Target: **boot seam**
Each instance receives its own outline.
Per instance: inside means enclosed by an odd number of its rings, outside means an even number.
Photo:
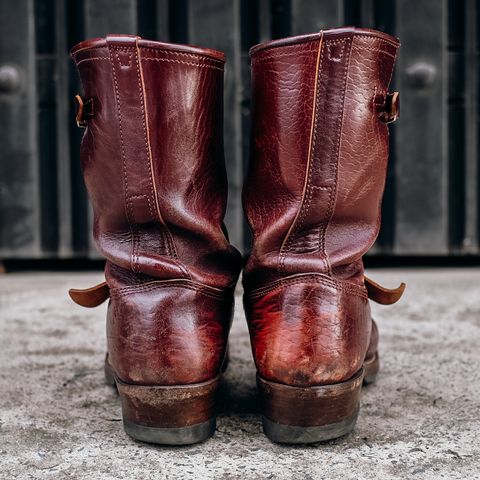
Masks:
[[[284,48],[303,45],[308,43],[317,41],[319,34],[323,33],[327,35],[336,35],[336,30],[340,30],[340,34],[366,38],[382,42],[394,48],[398,48],[399,44],[398,39],[382,32],[375,30],[358,28],[356,27],[344,27],[346,28],[324,30],[313,34],[299,35],[292,37],[288,37],[275,40],[271,40],[253,46],[250,50],[250,56],[253,57],[272,50],[280,48]],[[385,38],[384,36],[388,36],[390,38]],[[338,39],[333,41],[340,41]]]
[[[88,61],[95,61],[108,60],[109,62],[110,58],[108,57],[102,57],[99,56],[95,57],[88,57],[75,62],[77,67],[81,64]]]
[[[182,60],[162,58],[148,57],[142,57],[142,61],[152,61],[167,62],[180,64],[197,67],[200,68],[209,68],[217,70],[222,72],[225,70],[224,69],[214,65],[211,65],[203,63],[198,63],[182,61]]]
[[[153,162],[148,129],[148,116],[146,108],[146,94],[143,83],[143,75],[141,71],[140,58],[137,42],[135,43],[135,58],[137,78],[137,82],[140,95],[140,101],[142,117],[143,134],[146,152],[147,154],[146,164],[149,174],[149,188],[151,197],[155,202],[155,209],[153,209],[152,203],[148,200],[149,210],[153,217],[157,216],[160,223],[164,223],[162,217],[158,203],[158,198],[155,192],[153,170]]]
[[[222,60],[213,58],[207,55],[197,54],[195,53],[181,52],[173,50],[168,50],[160,48],[146,47],[140,45],[139,48],[142,50],[149,50],[149,51],[165,53],[169,55],[175,55],[194,58],[200,60],[205,60],[210,61],[214,63],[217,63],[223,66],[226,63]]]
[[[125,213],[130,232],[130,240],[132,244],[132,249],[130,262],[133,273],[138,273],[136,262],[136,242],[135,229],[132,223],[132,208],[128,184],[125,149],[123,136],[122,117],[119,92],[119,88],[115,66],[113,59],[113,53],[109,47],[108,49],[110,62],[112,70],[112,75],[114,82],[114,86],[116,102],[117,115],[119,126],[119,133],[120,139],[122,160],[125,198]]]
[[[327,234],[331,220],[335,212],[335,207],[337,202],[339,171],[339,165],[341,157],[341,148],[344,124],[345,112],[345,100],[348,83],[348,73],[350,68],[351,54],[353,43],[353,37],[350,37],[344,40],[349,46],[344,75],[342,82],[342,100],[341,113],[339,116],[339,124],[335,150],[336,150],[334,159],[335,163],[334,184],[331,195],[327,214],[327,220],[324,227],[321,230],[319,242],[319,246],[325,258],[329,274],[332,275],[332,267],[328,256],[326,244],[327,240]]]
[[[275,281],[271,283],[253,290],[249,292],[245,290],[245,296],[250,299],[256,299],[265,295],[268,293],[281,289],[287,286],[295,285],[303,283],[316,283],[325,285],[351,294],[368,300],[367,292],[365,288],[345,281],[339,281],[325,274],[319,273],[308,273],[296,275]]]
[[[174,240],[163,218],[160,207],[156,183],[153,161],[153,156],[151,146],[149,131],[146,91],[144,83],[143,68],[141,63],[142,57],[141,52],[141,48],[138,44],[138,36],[135,42],[135,55],[137,75],[141,104],[145,146],[147,155],[147,167],[149,174],[150,193],[155,203],[156,213],[160,224],[164,230],[166,238],[168,253],[174,260],[174,261],[189,279],[190,274],[182,263],[179,262]]]
[[[138,275],[141,271],[139,261],[140,257],[139,252],[138,231],[133,210],[132,198],[143,198],[147,200],[149,214],[154,221],[158,221],[161,228],[160,235],[162,235],[166,244],[166,253],[186,276],[190,277],[188,272],[178,260],[171,234],[163,219],[160,211],[159,202],[154,183],[153,160],[150,144],[148,128],[148,116],[146,110],[146,94],[144,86],[140,52],[136,41],[134,46],[120,46],[113,44],[107,44],[111,64],[115,90],[117,113],[119,121],[119,128],[122,157],[127,222],[129,226],[132,245],[131,258],[131,270]],[[118,52],[125,52],[128,56],[128,66],[135,67],[139,99],[141,111],[143,131],[143,137],[146,155],[145,166],[148,177],[147,192],[135,195],[131,194],[128,182],[128,173],[124,140],[122,107],[120,99],[119,86],[117,75],[117,69],[115,57],[119,64],[125,66]],[[134,60],[135,65],[132,64],[132,55]]]
[[[227,296],[233,295],[234,290],[233,288],[225,289],[219,289],[185,279],[177,279],[173,280],[164,280],[152,281],[136,285],[126,287],[114,288],[110,289],[110,297],[119,297],[131,294],[147,292],[158,289],[167,288],[177,288],[188,289],[205,295],[218,300],[227,300]]]
[[[318,66],[315,87],[314,121],[311,144],[310,161],[309,160],[308,171],[307,186],[304,198],[302,198],[302,203],[300,207],[301,213],[289,239],[286,246],[285,253],[281,261],[281,271],[286,274],[285,265],[286,258],[293,248],[294,238],[296,234],[300,231],[311,205],[315,188],[328,190],[329,205],[330,204],[332,195],[332,186],[324,186],[326,187],[312,185],[312,169],[316,145],[316,135],[318,123],[318,117],[319,99],[318,90],[320,78],[320,73],[322,70],[325,48],[322,47]],[[325,264],[325,268],[329,271],[328,264],[323,257],[321,261]]]
[[[291,47],[291,50],[289,51],[272,55],[268,51],[263,55],[254,56],[251,62],[256,64],[261,63],[278,60],[278,58],[308,54],[311,54],[315,49],[311,48],[314,42],[312,40],[307,46],[303,46],[299,48],[297,44],[284,47],[287,48]]]
[[[304,203],[310,187],[311,177],[311,169],[313,157],[313,150],[315,127],[317,122],[318,106],[318,84],[319,80],[324,48],[323,41],[323,33],[322,31],[318,40],[317,55],[315,69],[315,74],[312,107],[311,130],[310,129],[309,148],[306,169],[301,201],[299,208],[281,244],[278,261],[278,271],[285,274],[285,264],[286,258],[291,248],[291,239],[293,234],[298,231],[298,222],[302,222],[305,215],[304,208]]]

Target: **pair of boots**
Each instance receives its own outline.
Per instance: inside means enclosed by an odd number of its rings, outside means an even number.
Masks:
[[[362,258],[378,234],[388,155],[388,123],[397,117],[398,94],[388,92],[399,41],[379,31],[344,28],[260,44],[251,50],[253,99],[252,157],[243,193],[244,210],[253,233],[253,246],[243,271],[244,300],[262,403],[264,432],[273,442],[306,443],[334,439],[352,430],[358,415],[361,383],[373,381],[379,369],[377,328],[371,317],[368,297],[386,305],[399,299],[404,286],[388,291],[364,277]],[[70,290],[76,303],[92,308],[110,298],[107,317],[108,351],[105,364],[106,378],[119,389],[125,431],[136,439],[161,444],[190,444],[211,437],[215,428],[214,398],[227,360],[227,340],[232,317],[235,285],[242,266],[241,254],[230,244],[223,222],[227,196],[222,134],[224,54],[215,50],[147,41],[135,36],[113,35],[80,43],[72,51],[86,96],[78,97],[77,123],[86,128],[81,145],[81,162],[94,213],[94,235],[97,247],[106,258],[105,283],[86,290]]]

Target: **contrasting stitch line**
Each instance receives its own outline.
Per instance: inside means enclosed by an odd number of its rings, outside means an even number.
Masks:
[[[326,239],[328,227],[334,212],[337,193],[338,177],[338,161],[340,153],[341,139],[343,131],[343,127],[345,108],[345,97],[347,85],[348,72],[351,58],[351,46],[353,42],[348,41],[350,48],[348,52],[348,57],[345,63],[344,70],[344,75],[342,81],[342,99],[341,114],[337,123],[338,135],[337,133],[335,153],[336,164],[334,180],[334,187],[332,191],[332,195],[330,199],[325,226],[322,230],[320,240],[319,238],[320,248],[321,248],[325,258],[325,262],[329,272],[332,274],[332,270],[326,251]]]
[[[303,205],[307,191],[310,179],[309,177],[310,173],[311,164],[312,146],[316,113],[317,109],[317,95],[320,63],[321,61],[323,49],[323,33],[322,31],[319,40],[317,50],[317,55],[315,71],[314,92],[314,96],[312,104],[312,115],[309,144],[309,149],[307,158],[306,175],[304,182],[304,188],[302,194],[302,203],[284,239],[280,248],[280,254],[278,264],[278,268],[280,272],[284,273],[284,266],[287,254],[284,250],[290,240],[290,236],[295,230],[297,226],[297,222],[302,213]]]
[[[79,61],[76,63],[77,67],[81,64],[88,61],[94,61],[99,60],[97,61],[104,60],[110,60],[110,58],[108,57],[90,57],[83,59]]]
[[[224,69],[213,65],[204,64],[191,62],[186,62],[186,61],[170,59],[160,58],[146,57],[142,57],[141,60],[150,61],[154,61],[165,62],[181,64],[199,67],[200,68],[209,68],[221,71],[222,71],[223,73]]]

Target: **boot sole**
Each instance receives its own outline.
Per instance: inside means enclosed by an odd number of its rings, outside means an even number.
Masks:
[[[262,418],[263,430],[266,436],[275,443],[298,444],[305,444],[329,441],[343,436],[351,432],[356,424],[360,406],[360,396],[362,384],[369,384],[374,382],[379,370],[379,357],[377,352],[373,357],[365,362],[362,369],[348,381],[330,385],[306,387],[296,387],[268,381],[257,375],[257,383],[261,400],[263,413]]]
[[[121,401],[124,431],[133,438],[143,442],[165,445],[188,445],[205,441],[213,435],[216,427],[215,404],[215,397],[220,381],[220,376],[206,382],[189,385],[165,386],[148,386],[127,384],[116,377],[113,370],[106,359],[105,364],[105,379],[107,384],[116,387]]]

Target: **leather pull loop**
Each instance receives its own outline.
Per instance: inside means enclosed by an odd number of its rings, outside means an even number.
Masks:
[[[76,122],[78,127],[83,128],[87,127],[86,117],[93,117],[94,113],[94,103],[93,98],[88,98],[86,99],[77,94],[74,98],[76,105]]]
[[[369,298],[377,303],[384,305],[391,305],[397,302],[402,296],[406,288],[406,284],[402,282],[398,287],[394,289],[390,289],[383,287],[377,283],[365,276],[364,278],[364,282]]]
[[[74,302],[79,305],[84,307],[91,308],[98,306],[104,302],[108,299],[110,295],[109,288],[106,282],[102,282],[102,283],[86,289],[69,289],[69,295]]]
[[[385,101],[383,105],[379,114],[379,118],[385,123],[391,123],[395,121],[399,117],[400,113],[400,96],[399,92],[395,92],[391,93],[387,93],[385,96]]]

